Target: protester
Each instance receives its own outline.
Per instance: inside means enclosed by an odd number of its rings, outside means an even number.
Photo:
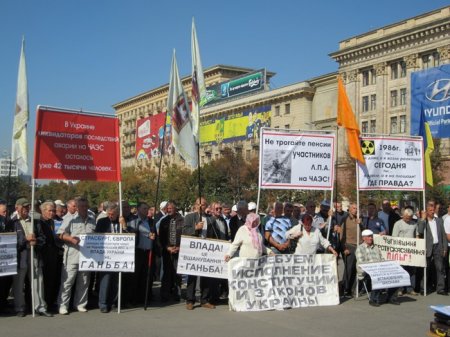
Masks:
[[[210,226],[212,226],[212,217],[204,212],[208,206],[207,202],[205,198],[198,198],[195,203],[194,208],[194,212],[186,215],[184,220],[183,235],[186,235],[205,238],[207,237],[207,231]],[[201,306],[208,309],[215,309],[215,305],[211,301],[213,300],[214,290],[210,290],[210,280],[206,277],[200,277]],[[187,283],[186,302],[186,310],[193,310],[196,299],[195,291],[196,293],[197,276],[188,275]]]
[[[375,234],[383,235],[387,234],[387,230],[388,230],[384,221],[378,217],[377,213],[377,209],[375,204],[371,202],[371,203],[368,204],[367,209],[367,217],[363,217],[362,222],[361,220],[360,227],[361,231],[366,230],[364,229],[369,229]]]
[[[450,265],[449,261],[450,255],[450,218],[448,215],[444,220],[444,216],[443,215],[444,223],[444,228],[446,235],[448,243],[447,253],[446,258],[444,261],[444,263],[446,267],[446,277],[447,283],[446,288],[446,292],[450,292]],[[450,214],[450,204],[448,207],[448,214],[446,215]]]
[[[296,226],[299,222],[299,220],[293,216],[294,206],[293,204],[289,202],[285,202],[283,206],[283,215],[290,220],[291,224],[291,227]]]
[[[231,217],[229,227],[230,225],[230,237],[231,241],[233,241],[238,230],[245,223],[246,217],[249,211],[248,210],[248,205],[246,201],[242,200],[236,204],[236,208],[237,210],[235,215]]]
[[[136,234],[135,265],[135,270],[130,285],[133,292],[133,296],[131,299],[132,305],[135,306],[145,301],[145,294],[148,293],[147,301],[152,301],[152,293],[154,266],[154,242],[156,238],[156,230],[152,219],[148,218],[148,211],[149,207],[147,203],[143,202],[139,202],[137,205],[137,218],[134,219],[127,223],[127,231]],[[147,278],[149,280],[147,289],[146,290]]]
[[[301,223],[295,226],[289,230],[285,233],[286,239],[292,240],[294,239],[298,239],[295,254],[316,254],[316,253],[320,247],[331,252],[337,257],[338,253],[333,248],[328,240],[324,238],[320,232],[320,230],[312,226],[313,218],[308,214],[303,217],[303,218]]]
[[[69,221],[77,216],[77,204],[75,200],[73,199],[72,199],[67,202],[67,213],[63,216],[63,220],[65,220]]]
[[[181,293],[181,275],[177,274],[177,269],[181,238],[184,224],[184,219],[177,211],[177,207],[174,201],[169,201],[163,206],[168,215],[162,218],[160,222],[159,235],[159,240],[161,248],[162,262],[164,271],[161,282],[161,301],[164,302],[168,301],[171,295],[176,302],[180,301]]]
[[[265,238],[269,244],[269,246],[274,253],[279,254],[290,254],[290,240],[286,238],[286,233],[291,227],[291,221],[283,215],[283,204],[277,201],[273,203],[274,212],[274,216],[270,218],[267,222],[265,226]]]
[[[263,255],[267,255],[272,254],[272,250],[264,246],[264,240],[258,228],[260,224],[260,216],[254,213],[252,213],[247,215],[246,220],[244,225],[239,228],[227,254],[225,256],[225,261],[229,261],[235,254],[239,249],[239,257],[250,258],[257,258]]]
[[[75,308],[80,312],[87,312],[86,308],[88,300],[88,289],[90,277],[90,273],[85,271],[79,271],[79,247],[80,239],[78,235],[92,233],[95,231],[95,218],[88,213],[88,200],[82,196],[74,200],[75,206],[70,202],[69,211],[57,233],[62,241],[64,241],[64,247],[63,266],[61,278],[61,285],[59,295],[59,313],[62,315],[67,315],[69,311],[69,304],[71,296],[72,288],[76,282],[73,304]],[[77,213],[70,213],[73,209],[77,209]]]
[[[370,263],[383,261],[380,249],[373,244],[373,232],[369,229],[365,229],[362,233],[363,244],[359,245],[356,251],[357,267],[358,279],[364,282],[370,286],[370,277],[361,269],[360,265]],[[369,304],[375,307],[379,307],[381,303],[380,294],[381,296],[381,290],[376,290],[372,289],[370,293]],[[387,291],[387,301],[392,304],[396,305],[400,304],[397,298],[396,292],[398,288],[389,288]]]
[[[97,272],[97,281],[99,285],[99,290],[98,305],[101,313],[109,313],[117,297],[117,290],[118,274],[115,272]],[[106,213],[106,217],[97,218],[97,223],[95,229],[95,233],[120,233],[121,231],[119,220],[119,206],[113,202],[108,202],[106,207],[104,210]],[[103,206],[106,205],[104,201]]]
[[[444,261],[447,254],[448,245],[447,238],[444,228],[442,219],[435,216],[435,206],[434,202],[428,202],[427,204],[426,211],[422,211],[422,216],[418,223],[418,229],[419,237],[423,238],[425,229],[426,227],[426,239],[427,271],[428,272],[427,279],[427,286],[431,289],[427,289],[427,293],[435,289],[438,294],[447,296],[448,293],[445,289],[445,270]],[[432,267],[434,264],[434,273]]]
[[[13,231],[17,233],[17,237],[18,257],[17,256],[18,267],[17,274],[13,276],[13,282],[12,287],[13,289],[15,310],[18,317],[24,317],[26,306],[24,295],[24,290],[26,277],[28,276],[28,280],[32,280],[31,284],[31,288],[35,296],[35,307],[31,309],[42,316],[49,317],[54,316],[47,312],[47,305],[44,299],[44,288],[42,266],[41,249],[45,243],[45,237],[37,220],[32,224],[29,216],[30,204],[26,198],[21,198],[16,201],[17,218],[8,225],[10,227],[8,231]],[[31,258],[31,250],[34,246],[34,253],[33,264]],[[34,277],[31,277],[31,269],[33,265]]]
[[[45,237],[45,243],[41,249],[41,254],[43,265],[43,275],[45,300],[49,308],[54,309],[56,308],[61,278],[62,265],[63,249],[62,250],[63,243],[56,233],[55,223],[54,219],[55,215],[55,204],[51,201],[45,201],[41,206],[41,211],[42,215],[39,224]]]
[[[400,215],[396,213],[394,209],[391,206],[390,200],[388,199],[384,199],[382,203],[382,210],[378,212],[378,218],[382,219],[385,225],[385,230],[387,235],[393,234],[392,233],[394,227],[394,225],[399,219],[400,221]]]
[[[0,276],[0,313],[8,313],[8,298],[12,283],[13,278],[11,274],[7,276]],[[7,206],[3,200],[0,204],[0,233],[10,232],[12,228],[7,226],[8,221]]]

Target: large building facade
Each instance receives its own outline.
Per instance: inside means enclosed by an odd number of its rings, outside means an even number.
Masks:
[[[201,114],[201,132],[211,133],[204,137],[201,133],[201,164],[220,157],[222,151],[228,147],[241,154],[247,160],[259,155],[259,139],[251,127],[255,120],[263,121],[272,128],[303,130],[330,130],[338,132],[338,179],[346,179],[341,176],[350,170],[346,169],[350,163],[345,146],[345,132],[336,128],[337,74],[343,77],[349,97],[363,133],[410,135],[410,80],[412,72],[450,63],[450,6],[449,6],[344,40],[339,45],[339,49],[329,55],[338,63],[338,71],[275,89],[269,89],[270,78],[276,74],[268,72],[265,90],[231,99],[218,104],[205,107]],[[156,159],[140,160],[136,159],[136,124],[139,118],[165,111],[168,91],[168,84],[162,86],[113,105],[121,124],[122,166],[156,166]],[[218,65],[204,70],[207,86],[219,83],[252,71],[251,69]],[[243,130],[241,136],[223,139],[222,135],[213,135],[211,124],[219,125],[228,121],[231,126],[237,117],[248,122],[247,131]],[[450,148],[448,139],[441,141],[441,150],[446,166],[450,157]],[[184,77],[181,82],[190,97],[191,77]],[[182,160],[176,154],[165,160],[182,164]],[[446,178],[446,183],[450,184],[450,173]]]

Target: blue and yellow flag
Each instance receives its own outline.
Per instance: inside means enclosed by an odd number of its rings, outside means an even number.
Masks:
[[[424,153],[425,171],[425,175],[426,183],[433,187],[433,178],[431,162],[431,154],[434,150],[434,144],[429,125],[425,118],[423,107],[421,110],[420,125],[420,131],[419,135],[422,136],[424,145]]]

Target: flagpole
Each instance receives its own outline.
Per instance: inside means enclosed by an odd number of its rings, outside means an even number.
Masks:
[[[357,160],[355,164],[356,174],[356,180],[357,190],[356,188],[357,196],[357,201],[356,199],[357,207],[357,220],[359,219],[360,219],[360,198],[359,181],[359,177],[358,162]],[[357,248],[359,247],[360,227],[358,220],[357,223]],[[359,281],[357,276],[356,278],[356,291],[355,298],[359,298]]]
[[[34,284],[35,282],[34,277],[35,279],[34,265],[35,267],[34,260],[34,247],[35,246],[31,245],[31,254],[30,258],[31,272],[31,276],[30,285],[31,289],[32,311],[32,317],[35,317],[35,289]],[[35,180],[33,177],[32,182],[32,193],[31,214],[31,234],[34,235],[34,220],[35,216],[34,215],[35,211],[34,207],[35,199]],[[41,296],[43,295],[42,293]]]
[[[118,279],[118,293],[117,304],[118,314],[122,313],[121,312],[121,299],[122,289],[121,291],[122,283],[122,272],[119,272]],[[122,183],[120,180],[118,184],[119,194],[119,217],[123,217],[122,197]],[[119,233],[122,234],[122,225],[120,225],[120,220],[119,222]]]

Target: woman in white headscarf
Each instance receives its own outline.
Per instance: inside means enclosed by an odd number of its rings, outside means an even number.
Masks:
[[[225,261],[229,261],[234,254],[239,250],[239,257],[250,258],[258,258],[264,255],[268,255],[272,253],[272,251],[264,245],[264,241],[262,236],[258,228],[260,224],[260,216],[254,213],[249,213],[246,218],[245,224],[239,228],[227,254],[225,257]]]

